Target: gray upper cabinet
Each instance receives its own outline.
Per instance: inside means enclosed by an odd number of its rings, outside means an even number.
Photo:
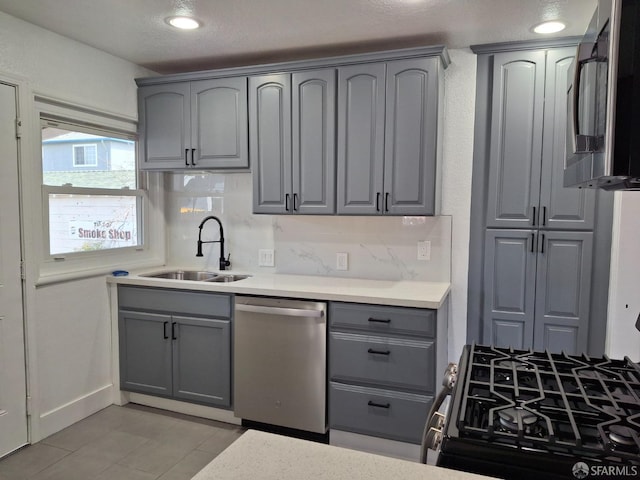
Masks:
[[[341,67],[338,74],[338,170],[337,212],[343,214],[432,215],[436,213],[438,120],[440,104],[438,96],[438,87],[441,80],[438,58],[423,58]]]
[[[291,136],[291,81],[289,73],[254,77],[249,78],[249,107],[250,155],[252,159],[253,189],[253,213],[281,214],[289,212],[292,207]]]
[[[525,228],[535,225],[539,201],[544,93],[545,51],[540,51],[495,54],[493,61],[493,75],[491,132],[489,146],[490,162],[487,217],[487,226],[503,228]]]
[[[567,77],[572,74],[572,61],[576,49],[565,48],[546,51],[514,52],[493,55],[493,72],[491,133],[489,145],[490,167],[487,227],[510,228],[537,227],[568,230],[587,230],[593,228],[595,205],[595,191],[563,187],[563,174],[565,149],[566,93]]]
[[[248,168],[247,127],[247,77],[238,77],[144,86],[138,89],[140,148],[140,168],[152,170],[179,170],[189,168]]]
[[[567,98],[567,80],[573,73],[574,48],[548,50],[546,61],[546,76],[545,111],[544,115],[542,168],[544,181],[541,182],[540,200],[540,224],[543,228],[567,230],[590,230],[594,228],[595,205],[597,191],[590,189],[565,188],[563,184],[566,132]]]
[[[335,210],[335,68],[312,71],[251,77],[249,83],[250,150],[253,161],[253,213],[288,214],[333,214]]]
[[[433,59],[393,61],[387,63],[386,88],[385,163],[384,175],[385,195],[385,213],[408,215],[417,215],[434,214],[436,210],[436,175],[438,112],[438,90],[437,61]]]
[[[138,89],[139,129],[140,138],[139,145],[140,150],[139,167],[143,169],[180,169],[188,166],[188,155],[191,141],[190,130],[190,83],[175,83],[142,87]]]
[[[338,203],[337,208],[339,214],[382,214],[384,159],[385,91],[385,64],[366,64],[339,68],[338,73],[338,161],[337,169],[338,179],[337,199]]]

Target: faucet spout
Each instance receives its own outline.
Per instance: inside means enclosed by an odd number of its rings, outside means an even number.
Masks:
[[[203,243],[220,243],[220,248],[219,269],[224,270],[230,265],[230,261],[225,257],[224,246],[224,230],[221,222],[219,218],[215,216],[208,216],[203,219],[199,226],[199,232],[197,244],[197,250],[196,257],[203,257],[202,248]],[[219,240],[203,241],[202,238],[202,230],[204,226],[209,220],[214,220],[218,223],[219,227]]]

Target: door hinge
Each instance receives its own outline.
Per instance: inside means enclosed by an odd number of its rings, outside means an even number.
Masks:
[[[16,134],[16,138],[21,138],[22,134],[22,122],[20,118],[16,118],[15,123]]]
[[[22,280],[26,280],[25,269],[24,261],[21,260],[20,263],[20,276]]]
[[[32,413],[32,397],[28,395],[26,398],[26,412],[29,417]]]

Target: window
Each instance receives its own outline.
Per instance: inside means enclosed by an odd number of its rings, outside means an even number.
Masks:
[[[97,145],[73,145],[73,163],[74,167],[93,166],[98,166],[97,155]]]
[[[63,122],[42,116],[41,120],[43,196],[48,235],[48,254],[55,258],[88,252],[141,247],[143,243],[142,232],[143,206],[146,192],[139,188],[136,167],[136,138],[130,134]]]

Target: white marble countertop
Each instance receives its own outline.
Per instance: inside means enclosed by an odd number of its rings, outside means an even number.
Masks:
[[[119,277],[109,276],[107,282],[123,284],[195,290],[212,291],[252,295],[276,296],[331,301],[338,301],[437,309],[441,307],[450,290],[450,283],[400,280],[394,281],[283,274],[267,274],[257,273],[246,279],[235,282],[224,283],[162,279],[147,277],[143,274],[175,270],[176,268],[164,267],[131,273],[127,276]],[[226,273],[247,273],[245,272],[222,272]]]
[[[304,479],[323,480],[336,480],[340,479],[355,480],[388,480],[392,479],[413,480],[421,479],[438,480],[485,480],[491,478],[473,474],[342,448],[253,430],[249,430],[194,476],[192,480],[300,480]]]

